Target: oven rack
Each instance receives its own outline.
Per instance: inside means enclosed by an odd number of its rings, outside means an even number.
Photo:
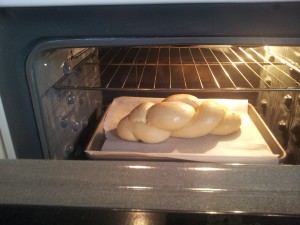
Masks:
[[[266,52],[264,48],[228,47],[121,47],[115,48],[103,48],[99,49],[99,58],[97,62],[91,62],[85,60],[74,68],[70,73],[64,75],[54,86],[57,89],[101,90],[123,91],[150,91],[154,92],[158,91],[187,92],[199,91],[212,92],[229,92],[236,91],[240,92],[267,91],[273,90],[276,91],[299,90],[300,85],[299,81],[300,70],[298,66],[283,57]]]

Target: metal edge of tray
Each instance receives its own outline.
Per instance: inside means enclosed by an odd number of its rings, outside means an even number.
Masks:
[[[264,139],[272,152],[279,155],[278,160],[279,158],[279,162],[283,162],[281,161],[286,157],[286,153],[271,131],[265,123],[261,117],[255,109],[253,105],[249,104],[248,105],[248,114],[251,119],[254,123],[255,125],[258,129]]]
[[[87,146],[85,151],[92,151],[90,152],[97,151],[101,151],[101,149],[105,141],[106,137],[105,138],[104,124],[106,117],[110,109],[111,105],[111,103],[107,108],[100,121],[99,124],[94,132],[94,133],[91,138]]]
[[[135,159],[158,160],[177,161],[184,161],[186,160],[181,160],[165,158],[149,154],[147,155],[140,153],[129,153],[131,154],[125,153],[124,154],[120,153],[116,154],[107,152],[106,154],[101,154],[101,157],[99,154],[104,143],[106,138],[105,139],[104,122],[111,106],[110,104],[105,113],[93,135],[87,146],[85,151],[86,155],[89,159],[130,159],[134,160]],[[248,114],[251,119],[255,125],[258,129],[264,139],[272,152],[279,155],[278,158],[280,164],[286,156],[286,153],[271,131],[267,126],[256,110],[252,104],[248,104]]]

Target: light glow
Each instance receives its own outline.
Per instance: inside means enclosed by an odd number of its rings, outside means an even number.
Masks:
[[[187,168],[187,170],[202,171],[225,171],[229,169],[225,168],[220,168],[206,167],[189,167],[191,168]]]
[[[139,190],[149,190],[153,189],[153,187],[141,186],[121,186],[119,187],[124,189]]]
[[[297,71],[299,73],[300,73],[300,69],[295,66],[287,61],[276,55],[273,55],[276,59],[285,64]]]
[[[228,189],[224,189],[210,188],[188,188],[188,190],[199,192],[213,193],[218,192],[223,192],[228,191]]]
[[[128,167],[126,168],[135,169],[151,169],[155,168],[150,166],[136,165],[130,165],[125,167]]]

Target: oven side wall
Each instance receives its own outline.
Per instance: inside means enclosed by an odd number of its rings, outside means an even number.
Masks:
[[[300,45],[300,28],[297,23],[300,19],[300,3],[262,3],[260,4],[194,4],[110,6],[74,7],[26,8],[0,8],[0,28],[1,32],[0,39],[0,86],[1,94],[16,153],[18,158],[44,158],[34,115],[33,105],[27,83],[25,70],[26,66],[26,59],[35,46],[46,41],[76,39],[82,39],[81,45],[85,45],[84,39],[89,38],[133,38],[132,45],[138,37],[160,38],[165,37],[166,39],[177,37],[181,44],[187,44],[194,42],[201,44],[255,44],[260,45],[271,44]]]

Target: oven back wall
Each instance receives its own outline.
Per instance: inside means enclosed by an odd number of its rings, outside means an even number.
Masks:
[[[176,43],[200,42],[198,44],[256,44],[260,45],[267,44],[300,44],[300,28],[297,23],[300,19],[300,3],[264,3],[260,4],[195,4],[173,5],[147,5],[115,6],[29,8],[0,8],[0,89],[7,118],[16,153],[18,158],[44,158],[37,130],[31,98],[27,83],[25,70],[27,57],[37,45],[46,41],[76,39],[82,39],[82,45],[90,46],[96,43],[83,41],[87,38],[158,37],[166,37],[165,43],[169,38],[177,38]],[[169,39],[170,44],[175,43]],[[114,44],[118,44],[117,38]]]

